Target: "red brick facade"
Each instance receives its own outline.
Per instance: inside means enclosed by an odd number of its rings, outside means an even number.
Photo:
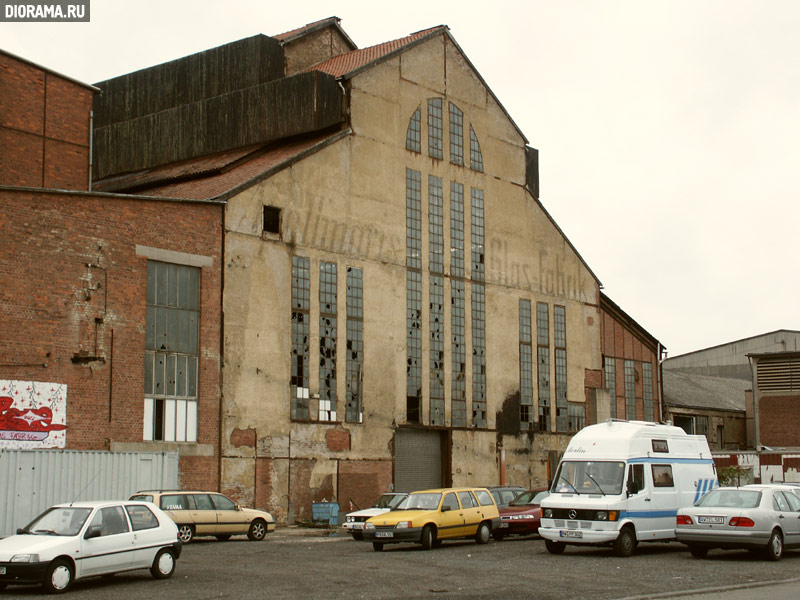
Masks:
[[[765,446],[776,447],[800,447],[800,428],[796,425],[800,419],[800,397],[796,396],[761,396],[759,403],[759,421],[760,443]]]
[[[90,88],[0,52],[0,123],[0,185],[26,186],[76,190],[88,189],[89,175],[90,117],[94,92]]]

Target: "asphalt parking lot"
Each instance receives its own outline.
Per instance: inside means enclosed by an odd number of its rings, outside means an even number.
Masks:
[[[428,551],[411,544],[388,545],[383,552],[374,552],[370,544],[325,531],[281,528],[262,542],[250,542],[240,536],[225,542],[203,537],[185,546],[174,577],[164,581],[154,581],[146,570],[77,582],[66,597],[126,600],[156,599],[267,598],[329,599],[334,598],[396,599],[401,598],[462,598],[611,599],[645,597],[703,589],[732,587],[794,579],[800,572],[800,551],[787,551],[780,562],[765,562],[745,552],[712,551],[706,559],[693,559],[681,544],[642,544],[632,558],[617,558],[609,549],[569,547],[563,556],[549,555],[540,539],[512,539],[480,545],[467,541],[447,542],[440,548]],[[38,587],[11,587],[1,597],[35,598],[44,596]]]

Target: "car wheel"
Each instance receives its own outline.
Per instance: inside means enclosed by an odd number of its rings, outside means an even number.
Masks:
[[[546,548],[549,553],[558,555],[564,553],[566,546],[564,543],[557,542],[549,540],[545,540],[545,544]]]
[[[777,561],[781,558],[783,550],[783,538],[780,532],[776,529],[774,530],[764,551],[765,559],[773,561]]]
[[[429,550],[433,548],[436,541],[436,532],[433,526],[429,524],[424,527],[422,532],[420,541],[422,546],[424,550]]]
[[[497,530],[492,532],[492,536],[494,540],[498,541],[499,542],[504,540],[505,534],[501,531]]]
[[[696,558],[703,558],[707,556],[709,549],[706,547],[694,545],[689,545],[689,550],[692,556]]]
[[[483,544],[488,543],[491,537],[491,529],[488,523],[482,522],[478,527],[478,529],[475,535],[475,539],[476,543]]]
[[[260,519],[255,519],[251,524],[247,535],[249,540],[254,541],[260,541],[264,539],[266,535],[267,531],[267,526],[265,522]]]
[[[382,551],[384,547],[384,543],[382,542],[374,542],[372,543],[373,549],[374,551],[378,552]]]
[[[616,540],[614,541],[613,548],[615,554],[620,557],[629,557],[634,553],[636,546],[635,530],[629,526],[625,526],[620,532]]]
[[[226,541],[230,539],[231,538],[231,534],[223,534],[221,535],[217,535],[215,536],[217,540],[222,541]]]
[[[184,524],[178,526],[178,536],[182,543],[187,544],[193,540],[194,534],[194,528],[190,525]]]
[[[164,548],[158,552],[150,569],[152,576],[157,579],[165,579],[171,577],[174,572],[176,564],[175,557],[171,550]]]
[[[363,533],[360,531],[354,531],[350,533],[352,533],[352,537],[356,540],[360,541],[363,540]]]
[[[74,569],[70,562],[64,559],[57,559],[52,561],[46,572],[42,585],[47,592],[53,594],[66,592],[70,587],[73,581],[74,575]]]

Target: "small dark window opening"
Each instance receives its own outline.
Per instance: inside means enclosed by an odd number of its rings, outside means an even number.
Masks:
[[[280,234],[280,219],[281,209],[273,206],[263,206],[263,232],[267,233]]]
[[[407,422],[412,423],[420,423],[420,398],[415,396],[407,396],[407,410],[406,414]]]

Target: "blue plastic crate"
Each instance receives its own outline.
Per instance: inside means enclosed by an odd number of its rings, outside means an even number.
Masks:
[[[338,503],[332,502],[319,502],[317,503],[312,503],[312,521],[316,523],[323,522],[333,526],[338,526],[338,519],[339,507]]]

